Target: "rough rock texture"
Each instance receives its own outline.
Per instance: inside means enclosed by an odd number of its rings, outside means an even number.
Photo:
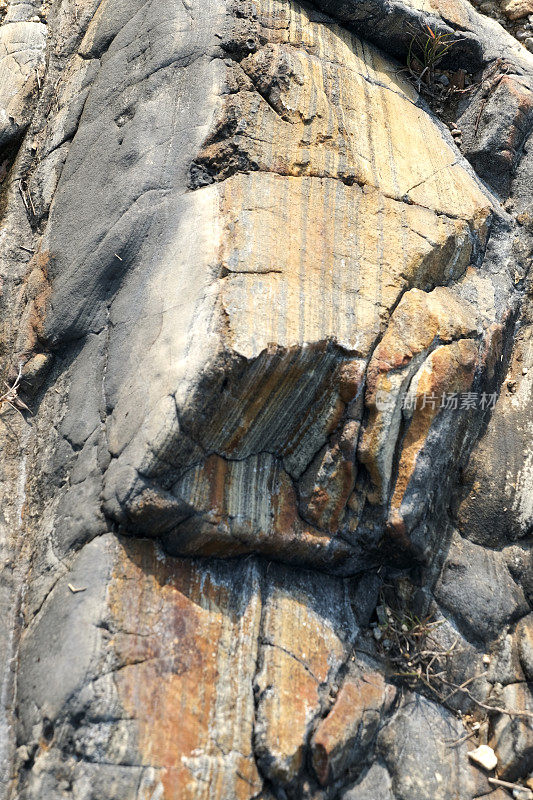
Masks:
[[[297,800],[498,800],[508,795],[470,762],[467,751],[488,743],[498,755],[497,777],[524,785],[533,771],[533,448],[533,294],[530,272],[533,236],[533,57],[514,37],[462,0],[43,0],[0,2],[0,353],[7,394],[0,399],[0,609],[0,800]],[[445,70],[464,79],[439,119],[434,86],[405,68],[413,36],[453,36]]]

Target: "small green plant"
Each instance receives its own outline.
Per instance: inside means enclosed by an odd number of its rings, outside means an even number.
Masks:
[[[423,33],[415,32],[410,42],[407,59],[407,66],[412,76],[418,81],[419,90],[423,81],[431,88],[435,82],[435,69],[456,42],[451,33],[438,33],[436,27],[433,29],[427,24]]]

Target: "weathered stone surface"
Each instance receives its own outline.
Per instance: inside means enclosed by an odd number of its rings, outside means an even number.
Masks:
[[[43,73],[45,60],[46,28],[38,19],[15,21],[11,21],[8,16],[0,28],[0,155],[3,148],[23,133],[31,119],[37,89]]]
[[[508,196],[513,172],[520,157],[521,151],[530,130],[533,113],[533,85],[530,79],[519,74],[501,75],[494,76],[488,72],[481,92],[475,93],[457,122],[463,132],[463,151],[480,175],[497,191],[504,197]]]
[[[533,681],[533,615],[530,615],[522,620],[517,627],[516,635],[518,640],[518,646],[520,661],[523,671],[528,681]]]
[[[262,621],[260,665],[255,684],[257,706],[255,739],[257,757],[262,770],[274,783],[287,784],[294,780],[303,768],[307,742],[314,719],[320,714],[322,706],[321,694],[338,679],[340,668],[347,659],[357,632],[357,627],[346,600],[345,588],[342,582],[303,573],[297,580],[286,571],[279,570],[265,599]]]
[[[452,614],[460,626],[475,638],[483,642],[490,643],[508,625],[526,614],[529,607],[521,588],[513,579],[501,554],[491,552],[455,536],[453,540],[438,583],[435,590],[435,596],[438,602]],[[492,610],[489,616],[487,613],[487,606]],[[480,580],[481,575],[485,576],[484,580]]]
[[[486,710],[480,703],[517,710],[531,709],[529,626],[533,604],[531,469],[531,322],[533,59],[517,41],[463,0],[318,0],[312,4],[295,0],[11,0],[0,4],[0,378],[13,388],[0,401],[0,800],[335,800],[438,800],[498,797],[467,753],[486,741],[497,750],[504,775],[524,784],[531,770],[530,718]],[[446,92],[404,70],[414,35],[455,39],[441,66],[453,81]],[[430,663],[439,663],[441,704],[424,682]],[[406,656],[409,677],[399,677],[397,640],[405,646],[427,653]],[[458,710],[480,721],[479,732],[468,741]],[[452,137],[438,114],[463,130]],[[385,610],[397,609],[394,634]]]
[[[311,749],[313,765],[319,781],[323,785],[340,778],[349,766],[363,762],[376,736],[384,708],[391,705],[396,692],[393,686],[388,686],[380,673],[367,671],[356,677],[348,677],[343,684],[332,708],[326,717],[319,725],[311,740]]]
[[[504,383],[488,428],[476,447],[469,464],[463,475],[464,487],[458,511],[458,526],[460,533],[478,544],[489,546],[499,546],[522,539],[530,533],[533,510],[531,459],[528,453],[532,435],[533,393],[533,370],[528,369],[533,354],[531,313],[526,306],[523,324],[518,331],[508,374]]]
[[[467,757],[467,743],[463,742],[450,749],[450,743],[462,739],[464,729],[456,718],[435,704],[422,697],[410,697],[380,734],[378,746],[387,767],[392,776],[393,796],[399,800],[448,800],[451,790],[459,797],[477,796],[479,786],[475,768],[471,766]],[[489,789],[489,784],[483,784]]]
[[[401,485],[397,486],[392,502],[393,515],[397,510],[415,466],[416,457],[426,439],[432,422],[440,410],[443,395],[457,394],[471,387],[474,375],[477,350],[474,342],[470,341],[477,333],[475,315],[470,307],[463,308],[448,289],[437,289],[428,294],[415,289],[404,295],[383,338],[374,352],[368,371],[367,404],[371,409],[369,421],[360,445],[359,456],[370,472],[376,490],[370,497],[374,502],[385,503],[389,495],[394,456],[403,416],[412,418],[409,430],[409,440],[403,451],[404,468],[400,470]],[[412,407],[402,410],[407,394],[413,395]],[[437,347],[437,343],[453,342],[454,338],[462,341]],[[424,405],[423,395],[434,398]]]
[[[296,118],[281,119],[265,89],[240,83],[206,111],[205,122],[216,130],[192,174],[216,183],[182,196],[180,230],[201,219],[203,250],[191,238],[189,258],[200,261],[186,306],[188,321],[179,332],[160,299],[179,278],[170,257],[154,282],[126,284],[118,291],[109,315],[110,363],[127,364],[120,314],[132,314],[127,292],[134,291],[139,312],[134,335],[153,341],[141,368],[127,369],[120,386],[106,385],[107,402],[112,409],[107,433],[113,458],[105,479],[106,512],[120,524],[150,535],[165,533],[167,547],[175,554],[269,552],[274,548],[292,562],[335,568],[350,558],[343,543],[336,541],[355,476],[354,471],[323,490],[337,505],[333,521],[303,513],[319,530],[288,519],[296,510],[289,478],[300,476],[347,411],[343,376],[353,360],[367,359],[401,293],[415,285],[427,289],[461,275],[485,237],[491,205],[430,118],[413,103],[412,88],[399,79],[385,78],[379,55],[365,49],[357,39],[296,5],[267,7],[261,20],[274,49],[285,42],[310,82],[328,65],[317,91],[327,107],[307,121],[300,118],[310,101],[297,80],[289,104]],[[105,325],[96,308],[99,290],[90,241],[78,267],[62,266],[71,244],[62,229],[79,187],[79,173],[70,181],[68,163],[52,209],[50,228],[55,278],[48,329],[52,342],[82,334],[85,325]],[[220,459],[239,460],[239,480],[254,493],[258,476],[264,485],[286,484],[278,493],[287,497],[269,523],[250,506],[244,515],[231,498],[235,469],[225,469]],[[276,97],[292,90],[292,68],[272,55],[266,44],[238,67],[253,75],[250,59],[278,66],[284,75],[275,77]],[[404,161],[402,143],[411,117],[410,135],[420,135],[420,147],[432,147],[431,163]],[[368,118],[369,138],[366,144],[355,138],[362,101],[373,114],[375,94],[383,106],[379,122]],[[334,113],[339,81],[347,98],[342,125],[330,141],[325,119]],[[122,271],[127,257],[115,239],[105,258]],[[216,81],[232,82],[237,66],[218,61]],[[210,334],[200,347],[191,327],[191,320],[204,319]],[[307,163],[294,151],[305,127]],[[223,493],[211,518],[205,514],[213,491]],[[270,160],[264,139],[278,142],[274,160]],[[388,140],[397,142],[399,155],[392,164]],[[329,146],[344,157],[323,162]],[[243,164],[254,165],[251,175],[234,174]],[[92,99],[89,95],[83,117],[91,120]],[[140,123],[135,116],[127,122],[131,135]],[[83,303],[75,309],[69,299],[79,293]],[[105,91],[105,69],[95,80]],[[176,354],[162,366],[163,352]],[[92,288],[78,293],[88,278]],[[137,161],[132,176],[141,177]],[[241,131],[236,120],[248,120]]]
[[[511,780],[519,779],[529,775],[533,767],[533,717],[519,717],[520,713],[533,714],[533,705],[531,693],[532,685],[525,683],[507,685],[502,691],[501,696],[503,707],[517,711],[518,715],[500,715],[495,723],[492,744],[498,758],[502,775]]]
[[[58,583],[24,638],[21,654],[26,666],[22,684],[26,693],[19,699],[29,728],[24,735],[29,744],[39,733],[39,719],[45,718],[51,733],[42,732],[35,758],[36,768],[29,787],[29,795],[54,796],[64,781],[73,783],[73,791],[92,798],[101,796],[98,788],[114,764],[118,778],[127,767],[147,791],[167,797],[251,797],[261,786],[252,751],[254,712],[252,681],[256,666],[261,608],[259,568],[251,562],[243,566],[238,597],[233,586],[234,567],[219,562],[206,570],[197,564],[162,557],[154,544],[103,537],[85,548],[76,566]],[[96,783],[87,795],[83,787],[89,780]],[[56,635],[50,639],[50,628],[57,625]],[[74,594],[69,586],[84,590]]]
[[[207,571],[185,561],[179,571],[176,561],[161,559],[154,547],[125,544],[123,554],[119,551],[108,601],[115,631],[110,643],[118,669],[115,682],[122,707],[138,724],[137,744],[142,762],[155,768],[166,797],[219,797],[249,798],[262,786],[252,751],[254,708],[252,680],[256,664],[261,607],[258,570],[252,563],[244,568],[238,596],[233,585],[231,565],[214,566]]]
[[[386,769],[380,764],[376,762],[368,771],[360,781],[342,795],[342,800],[374,800],[378,797],[382,800],[393,800],[391,779]]]
[[[528,16],[529,14],[533,13],[533,4],[528,0],[507,0],[502,6],[504,12],[509,19],[513,20]]]

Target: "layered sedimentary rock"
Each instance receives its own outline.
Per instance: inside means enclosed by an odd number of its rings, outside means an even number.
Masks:
[[[297,0],[19,3],[11,1],[0,29],[0,165],[3,375],[10,391],[2,400],[1,637],[0,798],[167,799],[277,798],[426,800],[499,796],[467,756],[478,740],[495,748],[499,777],[524,784],[533,768],[531,497],[531,154],[533,58],[505,31],[478,15],[467,2],[395,4]],[[462,151],[402,67],[414,33],[455,36],[449,66],[472,74],[471,89],[455,97]],[[395,661],[388,604],[393,607],[400,637],[427,620],[427,650],[444,663],[436,686],[423,671],[404,674]]]

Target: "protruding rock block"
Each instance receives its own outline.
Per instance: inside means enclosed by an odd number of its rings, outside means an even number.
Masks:
[[[345,587],[341,581],[305,572],[296,581],[287,570],[275,570],[273,577],[273,584],[265,600],[262,620],[260,665],[255,687],[257,702],[255,739],[256,751],[262,771],[276,783],[289,784],[297,778],[304,765],[308,739],[315,719],[320,714],[323,702],[323,695],[337,678],[340,667],[347,659],[357,633],[357,627],[351,611],[341,599],[345,594]],[[292,585],[284,585],[290,576]]]
[[[157,777],[153,790],[166,797],[187,800],[210,800],[215,797],[249,800],[262,786],[253,755],[252,742],[254,719],[253,677],[257,658],[261,609],[260,576],[256,566],[250,563],[238,568],[241,577],[239,589],[234,586],[235,568],[229,564],[214,565],[211,571],[193,563],[161,558],[152,543],[125,542],[117,551],[108,603],[113,633],[109,646],[115,667],[115,683],[124,715],[136,721],[137,747],[141,764],[152,765]]]
[[[390,706],[396,693],[395,687],[387,684],[382,673],[368,671],[356,677],[348,677],[344,682],[330,712],[319,725],[311,740],[311,747],[313,766],[319,781],[323,785],[336,780],[350,767],[357,768],[364,760],[376,736],[383,712]]]
[[[403,293],[416,288],[426,292],[460,278],[483,248],[494,207],[438,125],[419,104],[415,90],[383,55],[340,25],[296,3],[261,2],[237,11],[214,1],[202,6],[165,3],[167,25],[160,26],[161,10],[150,4],[137,19],[138,1],[132,0],[122,9],[102,3],[87,28],[81,49],[83,70],[70,64],[59,97],[59,130],[46,132],[44,155],[49,158],[71,137],[41,246],[49,261],[46,274],[50,289],[39,341],[54,350],[99,334],[106,340],[102,377],[105,438],[112,458],[104,479],[104,511],[126,534],[164,536],[166,548],[178,555],[260,552],[296,563],[350,571],[346,531],[353,533],[366,498],[354,492],[357,475],[355,459],[366,365]],[[258,492],[272,497],[270,511],[247,500]]]
[[[369,364],[366,403],[370,410],[370,415],[359,449],[359,457],[369,470],[375,489],[369,496],[374,503],[387,503],[391,487],[393,464],[402,425],[408,425],[409,449],[403,448],[403,457],[410,462],[405,470],[400,469],[399,478],[406,486],[413,471],[416,456],[427,436],[432,422],[441,409],[444,394],[456,395],[470,388],[474,375],[478,347],[475,341],[478,327],[475,310],[468,304],[462,304],[448,288],[438,288],[428,294],[414,288],[403,296]],[[402,488],[398,487],[395,501],[397,511],[401,502]],[[424,403],[424,397],[432,398]]]
[[[0,4],[0,163],[1,378],[21,393],[33,416],[0,402],[0,609],[0,798],[102,800],[446,800],[490,797],[487,776],[469,763],[465,731],[455,712],[494,699],[515,710],[531,708],[531,429],[531,316],[524,304],[531,256],[532,60],[520,45],[459,0],[12,0]],[[453,37],[447,98],[458,98],[452,71],[491,67],[461,91],[464,153],[403,70],[412,35]],[[442,706],[423,695],[423,662],[391,706],[394,644],[366,629],[388,595],[407,620],[400,630],[438,653],[448,697]],[[488,737],[508,778],[522,780],[532,764],[529,717],[495,712]],[[486,185],[512,196],[504,208]]]
[[[494,731],[491,743],[498,757],[500,774],[511,781],[520,778],[529,773],[533,760],[533,718],[532,683],[516,683],[504,687],[501,693],[502,706],[511,710],[509,715],[503,714],[499,715],[494,724]],[[519,712],[513,715],[512,711]]]
[[[38,17],[13,21],[7,20],[0,28],[0,159],[4,148],[22,135],[30,122],[39,84],[44,73],[46,40],[46,26],[39,21]]]

